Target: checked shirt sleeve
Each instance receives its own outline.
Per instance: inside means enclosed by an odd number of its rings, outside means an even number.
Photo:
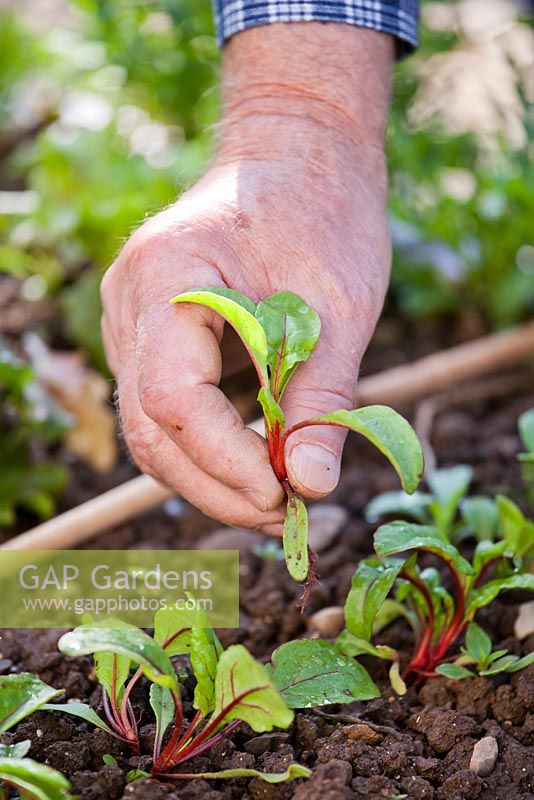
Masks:
[[[418,45],[418,0],[214,0],[216,22],[219,42],[221,44],[235,34],[247,28],[277,22],[307,21],[338,22],[374,29],[391,34],[397,38],[401,55],[413,50]]]

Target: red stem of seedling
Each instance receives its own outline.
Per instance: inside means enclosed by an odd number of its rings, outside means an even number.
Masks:
[[[408,581],[417,588],[423,597],[427,606],[427,623],[421,640],[413,656],[410,664],[404,675],[405,678],[413,671],[425,668],[429,659],[435,620],[432,599],[428,588],[424,582],[415,576],[403,571],[400,573],[400,577]]]

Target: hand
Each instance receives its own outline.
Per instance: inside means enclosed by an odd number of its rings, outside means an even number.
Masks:
[[[187,289],[207,285],[229,286],[257,300],[286,288],[296,293],[317,310],[322,320],[322,337],[311,359],[298,370],[282,401],[288,425],[313,415],[352,406],[359,364],[376,324],[387,285],[390,256],[385,210],[385,171],[382,147],[391,47],[388,36],[345,26],[308,23],[252,29],[232,39],[225,55],[226,112],[218,155],[205,176],[175,204],[137,230],[103,280],[103,332],[108,361],[117,379],[121,420],[127,441],[139,468],[175,489],[204,512],[228,524],[279,534],[284,516],[283,492],[271,469],[264,439],[247,428],[220,388],[222,319],[210,310],[193,305],[170,306],[169,298]],[[373,62],[373,79],[381,84],[363,123],[352,116],[354,110],[348,101],[338,105],[293,84],[289,90],[279,83],[257,86],[255,62],[264,70],[270,47],[265,37],[277,36],[278,52],[287,45],[287,70],[301,32],[309,44],[310,28],[317,34],[316,46],[324,55],[324,30],[340,45],[339,37],[359,38],[358,58],[362,58],[362,40],[379,58]],[[312,427],[292,434],[287,445],[288,476],[301,495],[319,499],[336,487],[345,434],[340,429]],[[298,68],[307,49],[301,42]]]

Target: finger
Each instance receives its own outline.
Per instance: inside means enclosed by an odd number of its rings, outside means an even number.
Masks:
[[[137,391],[136,364],[133,358],[131,363],[121,367],[118,394],[122,429],[134,458],[141,470],[172,488],[204,513],[226,524],[249,529],[260,529],[264,526],[280,526],[285,514],[283,506],[268,512],[260,512],[245,495],[222,484],[208,475],[199,468],[171,441],[160,427],[144,414],[139,402]]]
[[[355,347],[351,335],[333,336],[327,325],[323,325],[323,333],[317,349],[308,362],[300,366],[287,389],[282,402],[288,428],[301,421],[341,409],[352,409],[356,382],[363,346]],[[344,429],[331,426],[314,426],[302,428],[289,436],[285,449],[286,465],[290,482],[297,492],[311,499],[319,499],[330,493],[336,486],[339,480],[342,452],[347,433]]]
[[[221,318],[210,310],[193,305],[176,307],[166,303],[151,307],[138,321],[137,362],[139,395],[143,412],[165,431],[168,436],[199,469],[226,486],[247,494],[251,502],[263,511],[277,508],[283,500],[283,491],[271,468],[266,443],[263,437],[246,427],[238,412],[218,387],[221,374],[221,356],[219,344],[223,325]]]

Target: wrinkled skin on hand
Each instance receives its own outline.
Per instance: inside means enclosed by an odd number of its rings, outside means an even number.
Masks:
[[[285,513],[284,493],[270,466],[265,439],[248,428],[218,386],[221,377],[223,320],[216,313],[193,304],[170,305],[170,298],[192,287],[225,286],[238,290],[255,301],[288,288],[320,313],[323,335],[309,361],[299,367],[282,400],[288,426],[308,417],[352,406],[359,365],[381,310],[389,273],[390,249],[385,210],[386,185],[381,133],[365,138],[357,126],[347,134],[347,109],[327,106],[328,114],[323,120],[324,100],[290,98],[292,114],[282,114],[267,91],[264,106],[252,97],[253,114],[242,100],[247,94],[241,87],[236,111],[229,119],[217,157],[205,176],[173,205],[146,222],[133,235],[103,279],[103,334],[108,361],[117,381],[122,428],[132,454],[140,469],[170,486],[205,513],[227,524],[279,534]],[[296,491],[306,498],[324,498],[337,484],[345,431],[332,427],[312,427],[295,432],[288,440],[286,456],[289,477]],[[252,45],[251,60],[267,36],[294,37],[299,26],[273,26],[236,36],[239,59],[244,59],[241,42]],[[343,36],[358,36],[370,50],[384,49],[384,75],[392,58],[389,37],[335,25]],[[303,23],[306,37],[316,29],[318,37],[339,35],[329,27]],[[388,87],[384,88],[381,115],[385,118]],[[244,69],[238,59],[237,78],[229,76],[229,84],[241,77]],[[269,51],[259,55],[263,71]],[[346,42],[350,59],[353,55],[353,41]]]

